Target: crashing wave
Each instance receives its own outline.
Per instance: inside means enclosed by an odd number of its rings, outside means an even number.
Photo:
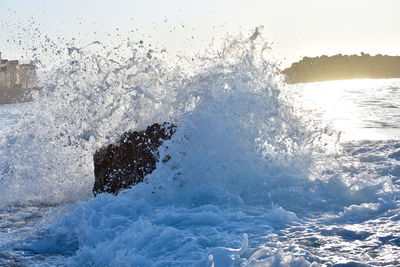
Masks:
[[[275,247],[263,247],[277,230],[287,225],[301,223],[304,217],[315,212],[343,210],[344,206],[375,201],[378,196],[369,193],[381,190],[383,181],[376,181],[370,184],[351,180],[338,174],[331,173],[340,168],[333,163],[330,172],[316,165],[318,157],[332,164],[319,141],[323,132],[308,126],[293,110],[288,100],[280,94],[284,87],[274,65],[267,60],[268,47],[258,30],[249,38],[229,38],[220,52],[170,65],[164,58],[164,53],[139,42],[126,44],[112,50],[98,42],[80,49],[69,49],[69,58],[45,83],[45,88],[30,107],[25,119],[16,127],[3,134],[0,143],[0,165],[7,167],[0,172],[1,190],[0,203],[26,203],[35,202],[58,203],[81,200],[51,224],[44,236],[29,248],[40,253],[63,253],[71,265],[178,265],[232,266],[238,264],[276,266],[283,263],[289,266],[307,265],[316,260],[287,255]],[[160,157],[171,156],[168,162],[159,162],[155,171],[146,177],[146,182],[124,191],[116,197],[102,194],[94,199],[89,199],[94,181],[92,155],[96,149],[114,140],[126,130],[141,130],[155,122],[168,121],[178,125],[176,134],[160,148]]]

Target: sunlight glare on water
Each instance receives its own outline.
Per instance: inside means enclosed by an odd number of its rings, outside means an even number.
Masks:
[[[299,109],[302,114],[306,114],[313,119],[319,120],[323,123],[327,124],[340,133],[340,141],[369,140],[383,140],[396,138],[400,136],[400,99],[397,92],[400,88],[400,79],[356,79],[354,80],[345,80],[309,83],[290,85],[288,91],[293,93],[294,105]]]

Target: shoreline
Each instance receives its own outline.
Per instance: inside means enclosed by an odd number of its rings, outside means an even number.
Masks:
[[[342,80],[365,79],[391,79],[400,78],[400,56],[377,55],[373,56],[361,52],[361,55],[344,55],[340,54],[332,56],[309,57],[305,57],[299,61],[293,63],[290,67],[283,70],[281,72],[285,77],[287,84]]]

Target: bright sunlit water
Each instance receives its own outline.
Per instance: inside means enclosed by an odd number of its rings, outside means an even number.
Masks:
[[[301,107],[303,113],[309,112],[311,116],[316,117],[328,123],[338,131],[342,132],[341,137],[341,141],[362,140],[380,140],[398,138],[400,135],[400,106],[399,89],[400,83],[399,79],[362,79],[358,80],[349,80],[311,83],[291,86],[292,88],[291,92],[295,100],[295,105]]]
[[[399,195],[400,173],[400,144],[398,140],[400,120],[400,80],[360,80],[284,85],[270,63],[261,55],[265,45],[254,36],[248,40],[232,39],[216,57],[200,57],[193,63],[181,62],[180,66],[170,66],[156,50],[150,51],[141,44],[129,44],[125,49],[133,55],[127,60],[116,51],[94,43],[95,51],[73,50],[70,61],[59,68],[54,76],[47,81],[43,92],[31,103],[0,106],[0,265],[9,266],[373,266],[398,266],[400,262],[400,208]],[[94,181],[92,155],[97,148],[109,143],[128,129],[143,129],[152,122],[172,121],[178,125],[177,134],[160,149],[161,156],[170,155],[172,160],[160,164],[145,182],[116,196],[104,194],[93,199],[91,192]]]

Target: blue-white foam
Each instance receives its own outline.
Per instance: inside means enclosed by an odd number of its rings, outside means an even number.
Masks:
[[[33,104],[26,117],[13,132],[2,133],[0,164],[6,166],[1,175],[1,203],[75,203],[57,208],[61,214],[49,216],[49,222],[39,227],[38,236],[21,241],[16,247],[42,254],[58,255],[56,263],[79,266],[185,266],[189,265],[210,266],[307,266],[324,262],[317,255],[294,247],[287,247],[279,236],[279,229],[301,229],[310,223],[363,222],[397,208],[396,192],[388,176],[361,170],[352,172],[345,155],[341,158],[328,148],[336,141],[313,124],[296,115],[288,100],[280,94],[285,88],[274,65],[265,59],[266,47],[262,38],[253,36],[248,39],[230,39],[218,54],[171,66],[162,59],[162,53],[150,52],[140,43],[130,43],[124,48],[109,50],[98,43],[83,49],[72,49],[69,61],[48,80],[46,88]],[[120,134],[129,129],[142,129],[152,122],[171,121],[178,125],[177,133],[160,148],[161,159],[168,154],[171,158],[167,163],[160,162],[154,172],[146,177],[146,182],[124,191],[117,196],[102,194],[95,198],[90,197],[93,180],[92,156],[95,149],[116,139]],[[352,163],[363,162],[352,159]]]

